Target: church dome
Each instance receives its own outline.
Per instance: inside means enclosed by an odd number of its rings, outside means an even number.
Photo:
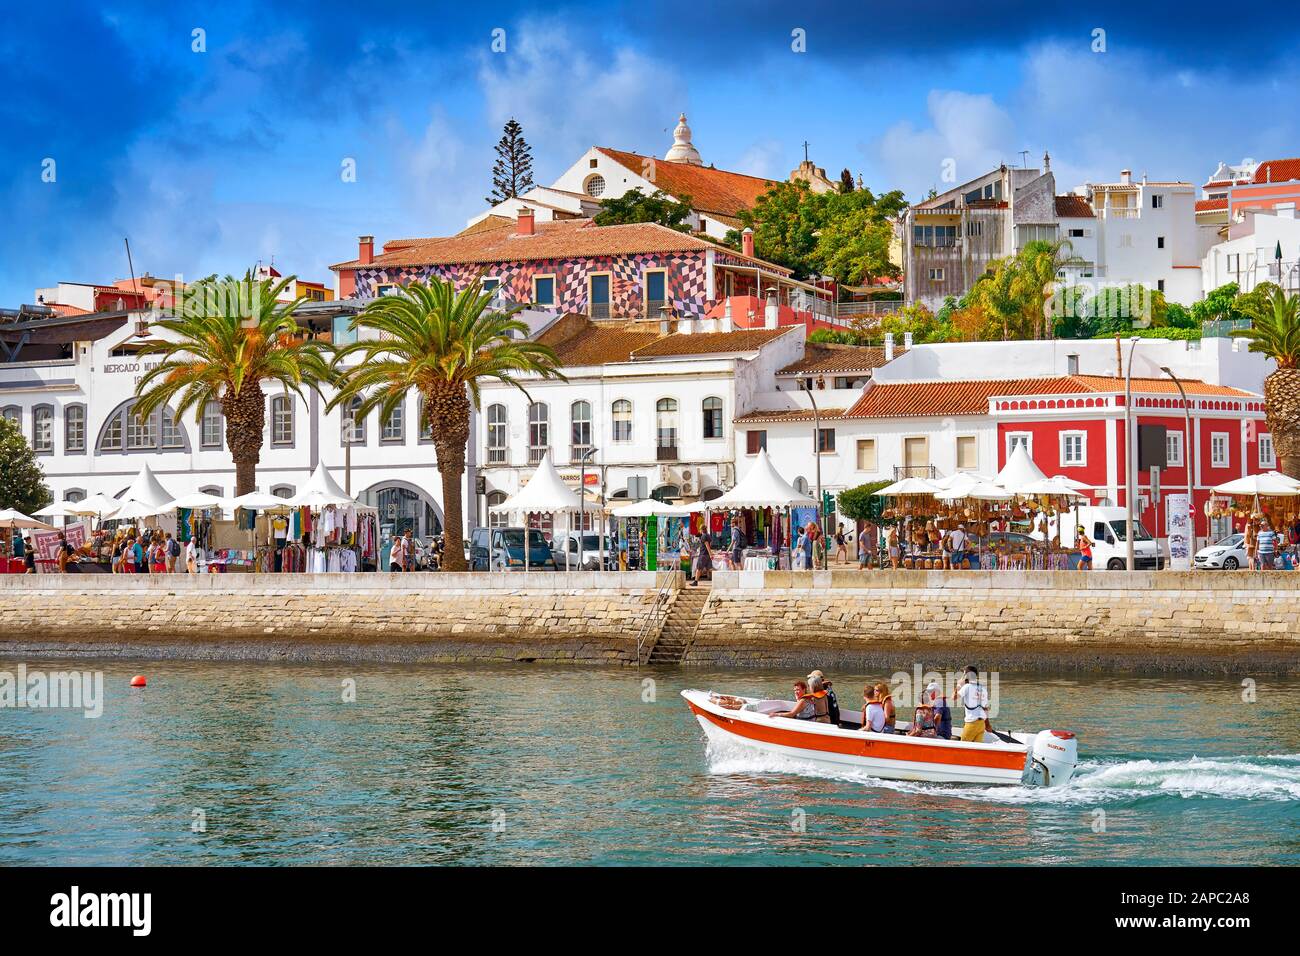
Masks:
[[[702,159],[698,151],[691,142],[691,130],[687,124],[685,114],[681,113],[679,117],[679,121],[674,130],[674,143],[663,158],[667,161],[681,162],[696,165],[703,165]]]

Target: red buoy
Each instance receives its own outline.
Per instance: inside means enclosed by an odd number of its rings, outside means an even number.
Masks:
[[[135,687],[145,687],[147,683],[145,676],[141,675],[135,675],[130,682],[130,686]]]

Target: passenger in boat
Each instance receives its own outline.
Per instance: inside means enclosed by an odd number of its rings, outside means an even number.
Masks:
[[[924,696],[914,710],[914,717],[907,735],[912,736],[932,738],[938,737],[933,708]]]
[[[987,690],[979,683],[978,670],[974,665],[968,665],[962,680],[957,687],[957,695],[964,708],[965,720],[960,740],[967,742],[980,742],[988,728],[988,709],[989,702]]]
[[[795,705],[791,710],[783,712],[775,712],[770,714],[771,717],[783,717],[792,719],[809,720],[813,719],[815,715],[815,710],[812,696],[809,692],[809,683],[803,680],[794,682],[793,687],[795,698]]]
[[[884,733],[894,733],[896,729],[896,709],[888,685],[883,682],[878,682],[875,686],[877,697],[884,709],[885,716]]]
[[[821,670],[813,670],[808,677],[810,686],[819,681],[825,691],[828,704],[828,710],[829,722],[838,726],[840,721],[840,711],[837,698],[831,681],[827,680]]]
[[[864,732],[871,732],[880,733],[884,732],[886,715],[884,705],[878,696],[879,692],[878,685],[865,688],[863,697],[864,701],[863,722],[862,728]]]
[[[952,724],[951,711],[940,686],[937,682],[931,682],[926,688],[923,698],[929,705],[933,713],[936,732],[936,736],[940,739],[951,739]]]

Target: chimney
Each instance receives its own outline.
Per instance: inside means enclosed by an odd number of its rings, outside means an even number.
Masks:
[[[678,320],[677,331],[679,334],[688,335],[694,332],[695,319],[691,314],[685,314]]]
[[[754,257],[754,234],[752,228],[746,227],[742,232],[742,251],[745,256]]]
[[[659,321],[660,334],[667,335],[676,331],[677,324],[671,304],[666,303],[660,309],[660,323]]]
[[[904,333],[904,341],[903,346],[905,351],[912,349],[913,341],[913,334],[910,330]]]
[[[778,319],[779,315],[775,292],[769,290],[764,311],[764,329],[776,329],[779,323]]]
[[[894,357],[894,338],[893,333],[885,333],[884,340],[884,352],[886,362],[892,361]]]
[[[1121,169],[1120,180],[1121,184],[1126,185],[1131,184],[1132,174],[1130,169]]]
[[[525,207],[521,207],[517,213],[517,227],[516,234],[522,236],[530,236],[535,234],[535,229],[534,212],[531,208]]]
[[[719,330],[723,332],[731,332],[734,328],[731,297],[727,297],[724,302],[724,311],[719,323]]]
[[[368,265],[372,263],[374,258],[374,236],[364,235],[359,237],[358,241],[359,245],[358,259],[361,265]]]

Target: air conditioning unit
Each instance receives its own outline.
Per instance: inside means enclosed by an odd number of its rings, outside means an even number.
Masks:
[[[679,484],[680,480],[677,473],[673,468],[666,466],[660,466],[660,484]]]
[[[679,485],[683,496],[692,496],[697,493],[698,485],[698,476],[695,469],[683,469],[680,474],[681,478]]]
[[[723,487],[729,487],[733,485],[735,480],[734,463],[730,462],[723,462],[718,465],[718,471],[719,485]]]

